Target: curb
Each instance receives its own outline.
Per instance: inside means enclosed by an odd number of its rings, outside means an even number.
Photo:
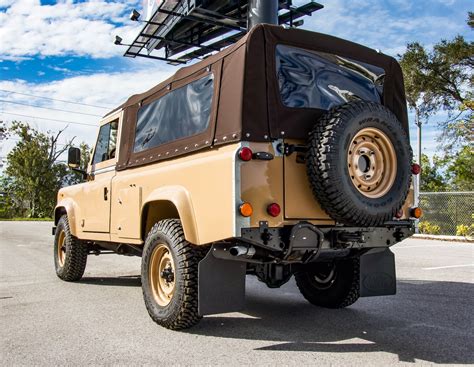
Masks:
[[[415,234],[411,237],[413,238],[422,239],[435,240],[444,241],[457,242],[470,243],[474,243],[474,239],[472,239],[462,236],[456,236],[440,235],[420,234]]]

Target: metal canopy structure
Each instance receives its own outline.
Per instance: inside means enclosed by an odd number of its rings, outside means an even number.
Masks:
[[[233,44],[246,34],[248,27],[248,16],[252,0],[170,0],[161,2],[148,20],[143,20],[143,27],[133,42],[128,47],[124,56],[129,57],[142,57],[166,61],[171,64],[183,64],[195,59],[199,59]],[[295,27],[304,23],[300,19],[305,16],[311,16],[313,12],[322,9],[324,5],[311,1],[299,7],[292,6],[292,0],[278,0],[278,24],[290,27]],[[135,10],[132,14],[132,20],[138,20],[139,15]],[[159,57],[154,51],[162,50]]]

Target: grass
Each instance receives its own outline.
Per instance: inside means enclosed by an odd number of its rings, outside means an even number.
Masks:
[[[53,219],[51,218],[29,218],[17,217],[15,218],[0,218],[0,221],[53,221]]]

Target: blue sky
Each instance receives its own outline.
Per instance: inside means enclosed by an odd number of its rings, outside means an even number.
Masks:
[[[158,61],[142,59],[131,59],[122,57],[124,48],[113,44],[114,34],[119,34],[126,43],[132,40],[141,26],[127,19],[132,7],[141,11],[142,1],[71,1],[0,0],[0,119],[8,124],[11,120],[22,118],[8,113],[15,113],[34,117],[24,118],[40,129],[55,131],[66,126],[65,122],[45,120],[50,119],[84,123],[94,125],[99,121],[97,117],[72,112],[100,115],[106,113],[107,109],[70,104],[6,92],[10,91],[107,107],[112,107],[124,101],[129,95],[146,90],[170,75],[177,69]],[[321,0],[325,8],[306,19],[303,28],[333,35],[363,44],[393,56],[403,52],[407,42],[418,41],[429,47],[441,39],[450,39],[459,33],[472,40],[473,34],[466,25],[467,11],[474,11],[473,0],[419,0],[415,1],[399,0],[337,0],[327,1]],[[96,129],[83,125],[69,124],[62,140],[76,136],[76,141],[85,141],[92,144],[95,139]],[[434,118],[426,128],[425,151],[431,155],[435,153],[437,131],[435,121],[446,117],[441,115]],[[15,141],[2,141],[0,157],[5,156]],[[57,111],[10,103],[13,102],[71,111]],[[297,5],[305,1],[293,1]],[[412,141],[417,135],[412,133]]]

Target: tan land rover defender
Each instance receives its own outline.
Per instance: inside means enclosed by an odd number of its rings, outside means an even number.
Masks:
[[[135,95],[103,118],[84,183],[60,189],[55,213],[54,259],[58,278],[74,282],[83,276],[88,255],[111,250],[119,254],[142,256],[141,278],[145,304],[152,319],[162,326],[172,329],[187,328],[197,323],[203,315],[241,310],[244,306],[246,274],[254,275],[270,287],[280,287],[294,275],[303,297],[316,306],[339,308],[351,305],[361,296],[390,295],[396,292],[395,261],[389,247],[412,235],[414,219],[420,215],[418,208],[413,207],[412,175],[417,169],[412,163],[404,87],[400,67],[394,59],[371,49],[327,35],[270,25],[258,25],[232,46],[193,65],[178,70],[172,77],[143,94]],[[80,156],[77,148],[70,148],[69,165],[78,168]]]

